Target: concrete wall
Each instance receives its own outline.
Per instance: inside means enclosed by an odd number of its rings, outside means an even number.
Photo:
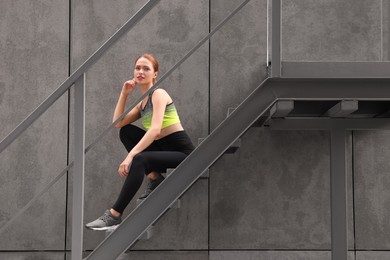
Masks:
[[[389,1],[373,0],[375,1],[353,0],[308,0],[304,1],[288,0],[283,0],[283,60],[290,60],[321,61],[379,61],[384,57],[383,50],[384,44],[381,40],[386,37],[384,28],[387,28],[387,17],[384,16],[387,10],[385,4]],[[382,26],[382,15],[384,21]]]
[[[262,128],[252,128],[242,138],[242,147],[234,154],[222,156],[210,169],[210,178],[200,180],[182,197],[182,209],[169,211],[159,222],[152,240],[137,243],[123,259],[330,259],[329,152],[329,133],[321,131],[272,131]],[[0,4],[1,35],[0,40],[0,103],[1,139],[11,130],[146,2],[119,0],[114,3],[107,1],[55,0],[43,2],[6,0]],[[236,106],[266,78],[267,48],[267,13],[265,0],[253,0],[161,85],[173,96],[183,123],[194,142],[205,136],[224,119],[228,108]],[[141,53],[152,52],[160,61],[160,76],[166,72],[204,36],[238,5],[238,1],[214,0],[188,1],[164,0],[87,72],[86,138],[88,145],[108,126],[123,82],[131,76],[134,59]],[[342,0],[283,0],[283,60],[336,61],[385,61],[388,55],[387,15],[388,1]],[[348,159],[349,259],[389,259],[390,242],[387,206],[390,198],[387,188],[390,181],[388,176],[389,132],[360,131],[349,133],[347,145]],[[4,225],[14,212],[21,208],[49,181],[53,179],[66,164],[68,155],[72,158],[72,115],[68,111],[72,112],[73,97],[66,95],[0,156],[0,197],[0,224]],[[70,250],[71,174],[64,177],[0,238],[0,259],[64,259],[63,250]],[[126,154],[120,143],[117,130],[113,130],[86,155],[85,222],[95,219],[111,206],[123,182],[115,170]],[[84,250],[92,250],[104,237],[104,233],[85,230],[84,235]],[[129,214],[136,204],[132,202],[124,214]],[[50,253],[32,253],[37,250],[50,250]],[[138,91],[130,99],[135,100],[139,95]]]
[[[1,66],[0,73],[0,139],[2,139],[14,128],[68,76],[68,58],[69,54],[68,41],[69,30],[68,25],[69,14],[68,3],[62,0],[46,1],[17,1],[7,0],[0,3],[0,62]],[[67,155],[68,98],[66,94],[10,146],[0,156],[0,225],[2,226],[33,197],[66,166]],[[7,250],[63,250],[64,246],[66,215],[66,177],[63,177],[20,218],[0,236],[0,251]]]

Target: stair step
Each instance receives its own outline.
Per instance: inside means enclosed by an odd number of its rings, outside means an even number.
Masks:
[[[151,226],[143,233],[139,239],[140,240],[146,240],[150,239],[153,235],[154,231],[154,227],[153,225]]]
[[[153,235],[154,226],[153,225],[151,226],[140,236],[139,240],[146,240],[150,239]],[[105,231],[105,237],[108,237],[115,229],[119,227],[119,225],[112,227],[109,229]]]
[[[238,149],[240,146],[241,148],[241,140],[240,138],[236,140],[235,140],[233,144],[225,151],[225,154],[231,154],[235,153]]]

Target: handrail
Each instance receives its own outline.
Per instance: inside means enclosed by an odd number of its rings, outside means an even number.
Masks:
[[[231,13],[222,21],[207,35],[196,44],[189,52],[168,71],[163,75],[160,78],[153,86],[126,110],[120,116],[95,139],[92,143],[85,148],[85,154],[96,145],[128,112],[132,109],[144,98],[152,91],[175,70],[197,50],[208,40],[224,25],[237,13],[251,0],[245,0]],[[0,229],[0,235],[7,228],[20,216],[37,200],[52,186],[63,176],[65,172],[69,170],[73,165],[73,160],[61,172],[54,180],[50,182],[32,199],[18,212],[2,227]],[[2,151],[0,148],[0,153]]]
[[[12,131],[0,142],[0,153],[6,148],[21,134],[36,120],[56,101],[75,83],[77,79],[91,67],[95,62],[101,58],[103,54],[127,32],[132,28],[161,0],[150,0],[135,14],[113,35],[93,54],[74,72],[46,99],[28,116]]]

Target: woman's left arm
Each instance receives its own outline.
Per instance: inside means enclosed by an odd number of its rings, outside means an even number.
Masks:
[[[128,173],[129,167],[135,155],[136,155],[144,150],[157,139],[160,134],[164,115],[166,107],[170,98],[167,92],[161,89],[156,89],[152,95],[153,113],[151,127],[145,134],[135,147],[130,151],[125,159],[119,167],[118,172],[121,176],[126,176]]]

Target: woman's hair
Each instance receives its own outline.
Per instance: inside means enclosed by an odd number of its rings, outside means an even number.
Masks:
[[[157,60],[153,55],[147,53],[140,55],[135,61],[135,65],[140,58],[144,58],[148,60],[152,63],[154,71],[157,72],[158,72],[159,68],[159,65]],[[153,82],[154,85],[156,83],[156,79],[154,77]]]

